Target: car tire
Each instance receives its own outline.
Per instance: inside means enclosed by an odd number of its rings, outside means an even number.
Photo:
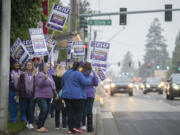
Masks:
[[[113,96],[115,94],[111,92],[110,95]]]
[[[174,96],[170,94],[169,97],[170,100],[174,100]]]
[[[159,90],[158,92],[159,94],[163,94],[162,90]]]
[[[147,92],[145,91],[143,91],[143,94],[147,94]]]

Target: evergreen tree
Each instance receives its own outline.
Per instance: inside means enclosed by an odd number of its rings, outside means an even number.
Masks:
[[[157,18],[155,18],[150,27],[147,36],[147,42],[145,46],[144,64],[144,72],[148,73],[146,74],[147,76],[150,72],[152,74],[156,68],[158,65],[162,71],[163,68],[164,69],[166,69],[166,62],[168,58],[167,46],[165,42],[167,42],[162,34],[163,30],[159,21]],[[151,72],[146,66],[147,62],[148,63],[151,63]]]
[[[173,73],[180,73],[179,69],[180,67],[180,31],[178,35],[176,38],[175,45],[176,45],[174,51],[173,51],[172,66],[171,68]]]

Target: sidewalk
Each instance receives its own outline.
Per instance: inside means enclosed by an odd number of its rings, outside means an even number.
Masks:
[[[61,128],[58,130],[55,129],[55,123],[54,118],[47,118],[45,125],[45,126],[48,130],[48,132],[46,133],[41,133],[36,131],[37,127],[36,129],[36,125],[35,124],[35,129],[31,130],[27,129],[25,129],[17,135],[43,135],[41,134],[46,135],[65,135],[69,134],[66,132],[69,130],[65,129],[65,130]],[[93,119],[93,123],[94,131],[95,132],[89,133],[85,131],[80,135],[96,135],[96,131],[97,115],[97,108],[99,107],[99,103],[98,102],[100,101],[95,101],[93,113],[94,113]],[[79,134],[78,132],[77,134]]]

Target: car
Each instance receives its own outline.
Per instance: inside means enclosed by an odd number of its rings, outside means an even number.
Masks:
[[[110,85],[111,88],[110,91],[111,89],[110,94],[112,96],[116,93],[127,93],[130,95],[128,96],[133,96],[133,83],[131,83],[131,79],[127,77],[115,77],[112,81]]]
[[[161,78],[157,77],[150,77],[146,79],[144,83],[144,87],[143,94],[146,94],[150,92],[158,92],[160,94],[164,93],[163,92],[163,83]]]
[[[110,84],[111,82],[106,80],[102,82],[102,87],[105,91],[107,93],[110,89]]]
[[[165,90],[167,100],[168,99],[173,100],[175,96],[176,97],[180,97],[180,74],[172,74],[168,80],[167,79],[168,84]]]

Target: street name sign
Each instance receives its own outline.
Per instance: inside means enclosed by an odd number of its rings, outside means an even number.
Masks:
[[[88,20],[88,25],[102,25],[100,26],[107,25],[112,25],[112,20],[108,19],[109,20]]]

